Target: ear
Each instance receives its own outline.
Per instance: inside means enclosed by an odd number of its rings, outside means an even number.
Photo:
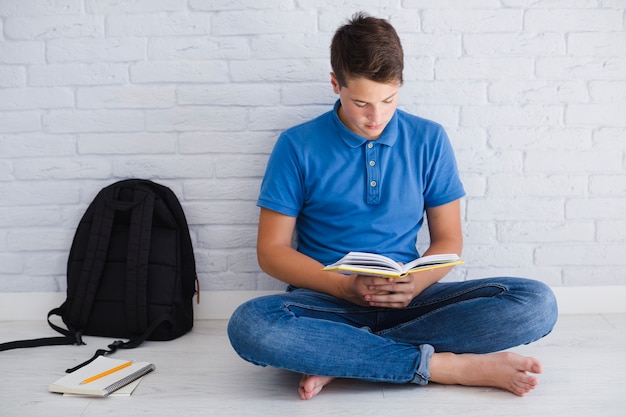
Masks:
[[[331,79],[330,79],[332,87],[335,94],[339,94],[341,88],[334,73],[332,71],[330,74]]]

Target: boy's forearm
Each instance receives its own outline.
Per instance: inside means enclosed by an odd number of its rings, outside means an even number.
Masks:
[[[322,271],[323,265],[317,261],[301,253],[290,247],[284,247],[261,248],[257,249],[258,260],[261,268],[264,272],[273,277],[290,285],[301,288],[305,288],[335,296],[339,298],[343,298],[345,293],[344,286],[347,277],[341,274],[334,272]]]

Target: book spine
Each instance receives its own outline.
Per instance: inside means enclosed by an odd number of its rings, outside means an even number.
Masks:
[[[126,385],[132,382],[150,372],[155,369],[155,364],[149,364],[116,382],[104,388],[105,396],[107,396],[112,393]]]

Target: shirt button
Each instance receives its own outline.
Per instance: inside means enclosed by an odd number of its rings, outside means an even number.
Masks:
[[[374,144],[370,142],[371,143],[367,143],[369,144],[367,145],[369,149],[373,148]]]
[[[374,166],[376,165],[375,160],[374,162],[373,160],[369,162],[369,165],[373,167]]]
[[[376,187],[377,184],[376,181],[371,181],[370,184],[372,187]]]

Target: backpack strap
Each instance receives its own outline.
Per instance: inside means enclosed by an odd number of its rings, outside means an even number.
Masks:
[[[83,345],[81,334],[77,332],[75,333],[56,325],[49,320],[52,315],[61,315],[65,305],[65,303],[61,306],[51,310],[48,314],[48,322],[51,327],[63,335],[63,336],[32,339],[13,341],[0,344],[0,351],[22,348],[26,348],[43,346],[66,345]]]
[[[86,361],[72,368],[67,369],[65,373],[70,373],[94,361],[98,356],[107,356],[114,353],[119,349],[130,349],[135,348],[143,343],[154,331],[157,327],[163,323],[171,320],[169,315],[165,314],[154,320],[151,324],[141,336],[132,339],[126,342],[119,340],[112,343],[107,346],[108,349],[98,349],[92,357]]]
[[[127,253],[125,290],[126,296],[125,305],[128,328],[131,334],[140,334],[148,328],[147,315],[148,302],[147,297],[147,286],[148,268],[155,197],[150,192],[144,195],[138,196],[141,202],[132,208],[130,220],[128,247]],[[137,188],[134,193],[140,193]]]
[[[115,213],[114,208],[107,204],[107,199],[103,198],[96,198],[96,204],[85,255],[80,278],[72,300],[76,301],[68,305],[67,318],[66,322],[72,323],[76,329],[82,329],[86,327],[99,284],[102,273],[106,260],[106,256],[112,229]],[[111,192],[110,187],[100,192]],[[55,330],[60,331],[56,327]]]

